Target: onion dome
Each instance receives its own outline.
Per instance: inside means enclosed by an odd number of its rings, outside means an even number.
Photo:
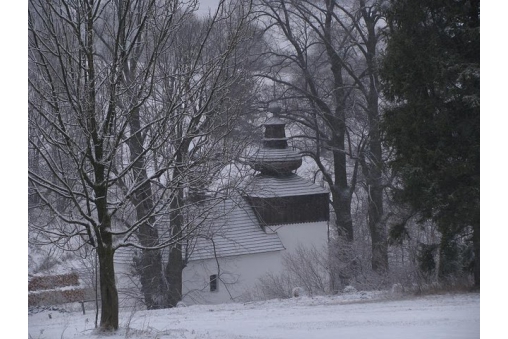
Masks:
[[[289,148],[285,131],[285,122],[276,117],[272,117],[264,123],[265,131],[263,141],[263,146],[250,160],[250,165],[254,170],[259,171],[263,174],[276,175],[280,175],[289,174],[300,167],[302,163],[302,158],[300,154],[292,149]]]

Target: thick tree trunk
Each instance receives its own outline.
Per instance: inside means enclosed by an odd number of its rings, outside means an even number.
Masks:
[[[351,207],[350,188],[347,182],[346,161],[345,153],[342,151],[334,151],[334,170],[335,184],[331,191],[332,191],[332,206],[336,215],[336,227],[338,235],[349,242],[353,242],[354,236],[351,212]],[[343,143],[336,146],[337,147],[343,147]]]
[[[327,8],[324,29],[325,46],[330,63],[330,67],[333,77],[335,109],[329,116],[324,115],[332,130],[331,147],[333,149],[334,175],[335,183],[332,188],[333,208],[336,214],[336,225],[339,236],[348,241],[353,242],[354,236],[351,212],[351,190],[348,184],[348,175],[346,165],[346,150],[345,145],[346,123],[345,105],[346,99],[345,89],[343,75],[343,69],[340,58],[333,46],[332,33],[332,25],[334,5],[333,1],[326,0],[326,4]]]
[[[147,309],[157,309],[167,307],[164,296],[166,292],[163,279],[163,265],[160,250],[155,250],[143,249],[141,253],[141,257],[138,263],[138,269],[140,273],[140,279],[141,287]],[[142,246],[147,247],[152,247],[158,245],[159,241],[158,232],[154,225],[155,219],[152,216],[139,227],[138,238]],[[146,217],[147,213],[150,213],[151,207],[144,206],[147,200],[152,200],[143,193],[139,198],[144,200],[145,203],[138,204],[136,208],[138,219]]]
[[[149,250],[143,249],[141,255],[141,257],[137,263],[137,268],[139,272],[140,276],[141,290],[143,294],[145,304],[148,310],[168,307],[164,301],[164,296],[165,292],[163,288],[162,273],[162,262],[161,255],[159,250]]]
[[[107,193],[107,187],[103,186],[96,186],[95,191],[97,198],[95,203],[100,224],[96,230],[97,240],[97,251],[99,262],[99,269],[101,300],[101,312],[100,329],[103,331],[114,331],[118,329],[119,323],[119,314],[118,295],[115,278],[113,238],[111,231],[111,218],[108,212]],[[105,174],[104,176],[105,169],[104,165],[100,163],[95,163],[95,174],[97,181],[104,182]],[[99,159],[102,159],[102,148],[98,145],[95,150]]]
[[[101,292],[101,310],[100,329],[103,331],[113,331],[118,329],[119,325],[118,293],[116,288],[114,264],[114,252],[112,246],[112,235],[106,231],[102,233],[102,244],[99,245],[97,249],[99,260],[100,290]]]
[[[167,297],[169,306],[174,308],[182,298],[182,274],[183,268],[182,245],[180,240],[173,246],[172,246],[170,251],[167,265],[165,270],[165,274],[168,285],[168,293]],[[170,211],[171,218],[170,222],[172,238],[176,239],[180,239],[182,235],[183,219],[182,210],[181,210],[183,198],[183,192],[181,188],[178,188],[173,199],[170,204],[171,213]]]
[[[131,136],[127,143],[130,151],[130,159],[133,164],[132,168],[134,180],[141,186],[132,196],[131,200],[136,209],[136,217],[138,221],[144,220],[138,229],[136,234],[141,245],[146,248],[155,247],[159,244],[159,235],[155,223],[155,218],[152,214],[154,206],[154,196],[146,168],[147,164],[144,146],[145,138],[141,129],[141,117],[140,106],[135,106],[131,111],[128,120]],[[147,309],[155,309],[167,307],[164,300],[165,288],[163,278],[163,268],[160,250],[143,249],[136,268],[140,275],[141,288]],[[136,88],[139,87],[138,70],[138,58],[144,45],[141,43],[137,43],[133,53],[126,57],[122,54],[122,75],[121,80],[131,97],[135,97]],[[130,3],[122,0],[118,2],[118,16],[120,45],[124,51],[128,50],[128,34],[124,16],[129,9]]]
[[[136,179],[141,185],[140,189],[132,197],[133,202],[136,207],[136,215],[138,220],[146,219],[139,228],[137,235],[141,245],[146,248],[158,246],[159,240],[158,230],[155,226],[155,218],[151,215],[154,205],[152,188],[148,179],[146,168],[144,151],[143,146],[144,140],[141,130],[141,125],[139,107],[132,112],[129,122],[130,129],[134,134],[129,141],[130,156],[133,163],[133,172]],[[159,250],[143,249],[137,267],[140,277],[141,288],[147,309],[157,309],[167,307],[164,296],[166,292],[163,279],[163,268],[161,254]]]
[[[180,242],[178,244],[174,245],[171,249],[168,262],[165,273],[168,284],[168,291],[167,298],[169,307],[175,307],[182,298],[182,272],[183,268],[182,253],[182,246]]]
[[[325,115],[332,132],[331,145],[333,156],[333,169],[334,183],[331,187],[332,199],[333,199],[332,206],[336,215],[336,227],[339,238],[338,260],[340,264],[337,273],[340,279],[342,285],[348,285],[350,281],[356,274],[358,267],[354,254],[353,248],[354,234],[351,212],[351,188],[348,183],[347,160],[345,140],[346,130],[346,100],[347,96],[345,92],[342,61],[340,56],[335,49],[332,37],[332,26],[334,7],[334,1],[326,0],[326,15],[324,25],[324,39],[326,51],[329,59],[331,72],[333,76],[334,98],[335,109],[329,116]]]
[[[388,271],[388,247],[385,222],[384,218],[383,195],[383,187],[381,165],[381,144],[379,136],[379,129],[377,119],[371,119],[369,151],[368,153],[369,163],[361,161],[368,188],[368,224],[371,238],[372,254],[372,259],[371,264],[373,270],[379,273],[384,273]]]
[[[142,249],[141,256],[137,268],[140,274],[140,278],[141,288],[147,309],[157,309],[167,307],[164,299],[165,291],[162,272],[163,267],[160,250]],[[158,245],[159,241],[158,231],[155,225],[155,218],[151,215],[139,228],[137,235],[141,245],[145,247],[153,247]],[[148,215],[153,207],[153,203],[149,194],[151,190],[148,183],[143,185],[149,187],[142,190],[136,197],[136,211],[138,220],[140,220]],[[143,169],[141,175],[146,175],[146,170]]]
[[[166,279],[168,283],[168,303],[170,307],[175,307],[182,298],[182,275],[183,267],[182,244],[179,240],[175,245],[172,246],[169,254],[168,263],[165,270]],[[181,238],[183,219],[181,208],[182,190],[179,188],[170,205],[171,211],[171,233],[174,239]]]
[[[364,89],[367,101],[367,111],[369,123],[369,137],[368,162],[362,161],[362,166],[366,177],[368,189],[368,221],[371,238],[372,250],[372,269],[379,273],[385,273],[388,269],[388,247],[385,220],[384,221],[382,166],[383,166],[382,151],[380,132],[379,95],[378,90],[380,87],[378,69],[376,62],[376,48],[378,40],[376,33],[376,21],[377,13],[367,10],[365,1],[360,1],[361,11],[368,33],[365,41],[366,49],[365,57],[368,71],[368,90]]]
[[[372,245],[372,260],[371,262],[373,270],[379,273],[385,273],[388,269],[388,249],[386,232],[386,228],[382,219],[383,217],[382,189],[378,187],[370,186],[368,211],[369,219],[368,221]]]

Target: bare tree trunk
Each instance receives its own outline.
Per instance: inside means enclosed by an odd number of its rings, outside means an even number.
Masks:
[[[377,100],[377,95],[374,94],[369,105],[369,149],[367,153],[368,163],[362,155],[361,158],[361,163],[366,180],[368,200],[368,224],[371,236],[372,254],[372,269],[378,273],[382,273],[388,271],[388,247],[386,231],[386,223],[384,215],[383,196],[382,160],[381,161],[382,153],[380,137],[378,109]]]
[[[167,296],[168,300],[168,307],[175,307],[182,298],[182,275],[183,267],[182,250],[182,246],[181,242],[179,242],[171,247],[168,263],[165,270],[165,273],[168,284],[168,292]],[[178,231],[178,227],[174,227],[172,231]],[[181,216],[177,216],[177,218],[181,218]]]
[[[333,151],[334,170],[335,182],[331,189],[332,195],[332,207],[336,215],[336,227],[338,235],[349,242],[353,242],[354,238],[353,226],[351,214],[351,207],[350,188],[347,181],[346,162],[346,156],[344,150],[340,151]],[[343,149],[344,145],[343,141],[344,137],[342,135],[342,143],[341,141],[334,143],[335,147]]]
[[[97,252],[99,260],[99,269],[101,296],[101,312],[100,329],[103,331],[113,331],[118,329],[119,325],[119,314],[118,295],[115,278],[113,239],[111,232],[111,218],[108,212],[107,186],[101,185],[97,185],[94,190],[97,197],[95,202],[99,224],[96,228],[97,240]],[[105,177],[105,166],[99,162],[94,164],[95,179],[99,182],[104,182]],[[100,160],[103,155],[103,150],[101,142],[96,142],[95,153]]]
[[[329,117],[325,117],[332,129],[331,148],[333,151],[333,166],[335,182],[331,189],[333,199],[332,206],[336,214],[336,226],[342,248],[338,250],[339,258],[339,262],[345,263],[338,271],[338,275],[343,285],[348,285],[356,270],[356,262],[353,251],[352,246],[354,239],[354,233],[351,212],[351,188],[348,183],[347,160],[345,141],[346,133],[346,114],[345,109],[347,96],[344,83],[342,61],[333,45],[332,32],[332,24],[334,8],[334,1],[326,0],[326,13],[324,25],[323,38],[326,51],[329,59],[331,72],[333,76],[334,96],[335,105],[334,116]]]
[[[354,238],[353,226],[351,214],[351,190],[348,184],[348,175],[346,165],[346,156],[345,141],[346,127],[345,104],[346,96],[341,63],[341,59],[334,48],[332,40],[332,24],[334,5],[334,1],[326,0],[326,14],[325,18],[323,36],[325,48],[330,62],[330,67],[333,77],[335,109],[332,117],[325,114],[325,118],[332,130],[331,147],[333,151],[334,175],[335,181],[334,185],[331,185],[333,201],[332,205],[336,214],[336,223],[338,234],[349,242],[353,242]]]
[[[117,330],[119,326],[118,310],[118,294],[115,281],[114,258],[114,253],[112,245],[112,235],[106,232],[102,232],[102,244],[97,249],[99,260],[100,288],[101,294],[101,310],[100,329],[103,331],[110,331]]]
[[[366,27],[367,33],[364,39],[365,47],[365,51],[364,55],[367,66],[368,84],[368,91],[366,88],[367,112],[369,124],[369,142],[367,162],[363,156],[361,162],[367,182],[368,194],[368,223],[371,237],[372,251],[372,269],[378,273],[382,273],[388,271],[388,247],[385,222],[383,200],[383,177],[382,168],[383,164],[380,131],[379,95],[378,90],[380,86],[377,63],[376,62],[376,48],[378,40],[375,29],[379,14],[375,7],[367,9],[365,0],[360,1],[361,7],[360,11]]]
[[[184,267],[183,262],[182,249],[182,245],[181,241],[177,241],[170,249],[168,260],[165,270],[165,275],[168,285],[168,292],[167,296],[168,300],[168,306],[175,307],[182,297],[182,272]],[[183,201],[183,190],[178,184],[175,190],[174,195],[170,203],[170,220],[171,234],[174,239],[178,239],[181,238],[184,223],[182,211]],[[178,151],[176,159],[176,167],[173,174],[173,178],[179,182],[179,178],[181,174],[179,165],[182,165],[182,155]]]
[[[159,245],[159,235],[155,224],[154,209],[155,205],[154,200],[155,196],[151,186],[146,168],[148,163],[145,148],[145,138],[142,131],[141,112],[140,106],[136,105],[131,111],[128,122],[131,136],[127,143],[129,148],[134,180],[140,187],[131,198],[136,211],[137,221],[141,223],[136,234],[142,247],[141,256],[136,263],[136,268],[140,275],[141,290],[144,296],[144,301],[147,309],[156,309],[166,307],[165,298],[165,288],[162,273],[162,260],[160,250],[149,249]],[[134,13],[130,19],[140,27],[140,32],[136,46],[128,56],[123,55],[127,49],[129,37],[126,22],[125,13],[128,13],[130,5],[128,1],[122,0],[118,2],[119,8],[117,13],[119,25],[120,44],[122,48],[122,81],[129,94],[134,97],[139,80],[137,76],[139,58],[145,46],[144,37],[148,29],[142,18],[146,14]],[[157,39],[162,39],[156,43],[162,43],[165,32]],[[148,6],[152,7],[153,3]]]
[[[147,309],[156,309],[166,307],[164,300],[165,289],[162,274],[162,260],[160,250],[152,250],[148,248],[155,247],[159,244],[159,236],[157,228],[155,226],[155,218],[153,214],[154,203],[153,202],[153,194],[146,169],[145,156],[143,153],[143,137],[141,131],[141,126],[139,108],[136,108],[133,112],[129,123],[130,129],[134,134],[131,138],[128,143],[133,164],[133,171],[135,180],[141,183],[141,188],[132,198],[136,211],[138,221],[144,220],[138,230],[137,235],[140,242],[143,247],[140,260],[137,263],[136,267],[140,274],[140,278],[141,288]]]
[[[287,86],[293,91],[296,98],[304,98],[310,105],[321,123],[310,124],[306,125],[314,130],[317,151],[309,152],[330,188],[332,196],[331,204],[336,217],[335,222],[335,230],[340,239],[341,249],[335,252],[339,262],[347,264],[341,266],[338,273],[343,283],[348,283],[355,269],[355,261],[352,249],[354,238],[353,221],[351,211],[351,199],[357,175],[349,173],[347,167],[351,154],[346,141],[346,113],[352,89],[352,85],[344,83],[348,64],[344,60],[351,39],[347,36],[337,36],[338,26],[334,24],[337,19],[335,11],[336,2],[331,0],[315,1],[291,1],[287,0],[271,1],[266,0],[261,3],[260,10],[274,23],[267,26],[268,31],[277,26],[294,51],[280,50],[274,51],[274,58],[283,58],[284,62],[294,66],[300,73],[304,87],[298,81],[294,82],[278,77],[277,73],[268,76],[269,79],[283,86]],[[315,71],[319,68],[313,64],[313,58],[319,59],[318,63],[326,66],[322,67],[323,72],[328,71],[326,83]],[[322,160],[322,149],[332,153],[332,169],[328,168]],[[312,53],[314,45],[324,47],[323,58]],[[304,117],[291,117],[298,121],[309,121]],[[299,34],[303,34],[306,38],[302,39]]]

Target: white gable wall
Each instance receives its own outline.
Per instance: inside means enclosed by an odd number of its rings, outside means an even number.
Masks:
[[[193,304],[214,304],[232,302],[238,302],[250,300],[252,291],[259,278],[264,274],[270,272],[276,273],[280,271],[282,267],[281,258],[281,251],[275,251],[273,252],[267,252],[213,259],[198,260],[189,262],[187,266],[183,271],[183,302],[188,305]],[[210,292],[210,276],[214,274],[219,274],[219,278],[216,291]]]
[[[190,261],[183,272],[183,303],[188,304],[213,304],[249,300],[259,279],[267,273],[280,274],[284,270],[282,258],[284,254],[290,254],[295,252],[299,246],[326,251],[328,235],[328,221],[270,226],[266,228],[267,232],[276,231],[284,246],[285,250],[218,258]],[[210,292],[210,276],[214,274],[219,274],[218,288],[215,292]]]
[[[314,222],[294,224],[278,225],[267,227],[274,231],[276,231],[283,245],[288,253],[294,253],[299,246],[309,247],[310,248],[314,247],[318,250],[325,250],[328,242],[328,223],[326,220],[321,222]]]
[[[188,305],[197,303],[204,304],[213,304],[247,300],[251,298],[259,278],[268,273],[279,274],[284,271],[283,262],[283,255],[295,253],[299,246],[303,246],[325,251],[328,237],[328,221],[293,224],[277,225],[264,228],[267,233],[276,232],[285,250],[229,256],[216,259],[214,258],[190,261],[183,271],[183,302]],[[133,303],[142,305],[143,297],[139,289],[139,283],[132,274],[131,260],[134,249],[122,249],[118,253],[115,266],[121,303],[121,307],[132,307]],[[210,275],[220,273],[217,291],[210,293]]]

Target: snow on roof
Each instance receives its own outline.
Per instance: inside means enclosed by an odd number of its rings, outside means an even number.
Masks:
[[[260,148],[253,157],[251,161],[260,161],[264,162],[275,161],[279,162],[284,161],[296,161],[301,160],[302,156],[297,152],[291,149],[287,148],[282,149],[268,148]],[[279,140],[285,140],[283,138]],[[276,139],[271,139],[274,140]]]
[[[233,199],[226,199],[218,204],[213,213],[208,213],[209,221],[204,224],[190,242],[189,260],[198,260],[219,257],[223,257],[266,252],[284,250],[284,246],[276,233],[265,233],[259,223],[251,207],[243,198],[237,197]],[[289,175],[275,176],[259,174],[253,177],[249,184],[244,189],[245,194],[251,197],[267,198],[327,194],[328,190],[311,182],[291,172]],[[115,262],[121,262],[125,263],[132,262],[133,253],[141,251],[133,248],[119,248],[115,254]]]
[[[271,117],[273,118],[269,118],[264,124],[265,125],[285,125],[286,123],[284,121],[277,117]]]
[[[252,209],[245,200],[241,198],[237,200],[228,199],[219,207],[222,211],[223,215],[215,219],[196,237],[193,247],[191,251],[189,260],[197,260],[214,258],[215,256],[219,257],[236,256],[240,255],[285,250],[284,246],[276,233],[265,233],[260,226],[258,221]]]
[[[224,257],[267,252],[285,250],[284,246],[276,233],[265,233],[261,227],[252,209],[244,199],[240,197],[225,199],[217,204],[206,216],[209,220],[205,222],[186,240],[189,244],[187,249],[189,260],[199,260],[220,257]],[[115,263],[133,263],[133,256],[142,252],[134,247],[122,247],[117,249],[114,259]],[[167,260],[167,249],[163,249],[163,261]],[[160,231],[161,240],[168,240],[166,235]],[[199,217],[194,221],[202,222]]]
[[[299,196],[305,195],[328,194],[328,190],[309,181],[293,173],[282,176],[273,176],[260,174],[254,177],[246,189],[247,194],[251,197],[269,198],[276,197]]]

